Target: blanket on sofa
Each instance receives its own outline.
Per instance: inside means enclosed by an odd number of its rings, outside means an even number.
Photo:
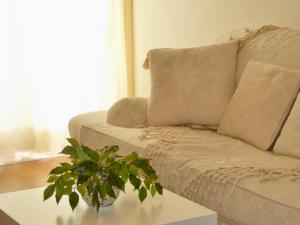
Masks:
[[[229,195],[234,192],[236,187],[249,187],[251,191],[256,190],[257,183],[269,181],[276,182],[281,178],[285,181],[277,186],[282,185],[282,189],[288,191],[287,182],[291,186],[296,182],[296,191],[300,186],[300,167],[299,160],[283,156],[279,156],[269,152],[260,151],[254,147],[238,140],[222,136],[212,131],[195,130],[188,127],[150,127],[145,129],[141,139],[155,138],[156,142],[148,145],[144,151],[144,157],[151,159],[151,163],[156,170],[162,183],[166,188],[214,210],[218,212],[221,217],[226,214],[222,201]],[[290,202],[290,198],[282,197],[284,194],[277,196],[278,193],[268,193],[267,189],[258,194],[283,204],[295,206],[295,204]],[[300,210],[300,204],[296,204],[296,208]],[[251,182],[254,176],[258,180]],[[234,221],[233,224],[245,224]],[[230,218],[226,218],[227,222],[231,222]],[[250,178],[251,184],[246,183]],[[253,224],[260,224],[259,219],[258,222]],[[273,222],[269,224],[278,224]]]

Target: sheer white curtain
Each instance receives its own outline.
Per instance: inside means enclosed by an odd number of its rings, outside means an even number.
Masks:
[[[67,128],[68,120],[73,116],[83,112],[106,109],[118,98],[126,95],[127,84],[126,75],[123,18],[123,7],[122,0],[0,0],[0,150],[15,149],[38,150],[59,149],[64,143],[64,138],[67,134]]]

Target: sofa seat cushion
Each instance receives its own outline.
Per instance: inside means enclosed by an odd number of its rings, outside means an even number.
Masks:
[[[296,225],[300,220],[300,179],[291,181],[291,177],[285,175],[289,169],[300,168],[300,160],[284,156],[276,155],[270,152],[260,151],[255,147],[244,142],[209,131],[196,130],[185,127],[152,128],[148,131],[140,128],[124,128],[108,125],[106,121],[105,112],[97,112],[90,114],[83,114],[73,118],[70,122],[70,128],[76,129],[69,132],[73,134],[79,132],[79,140],[84,144],[94,148],[100,148],[106,145],[119,145],[124,154],[133,150],[146,157],[152,159],[151,163],[156,170],[165,188],[192,200],[217,212],[219,220],[225,224],[244,225]],[[260,175],[256,173],[251,174],[251,165],[262,169],[261,174],[273,167],[273,172],[262,181]],[[240,179],[229,179],[231,175],[236,173],[240,170]],[[78,126],[79,122],[83,124]],[[96,122],[93,118],[97,118]]]
[[[111,125],[107,123],[106,114],[108,114],[104,111],[95,111],[97,112],[92,112],[81,114],[72,118],[69,123],[69,132],[71,137],[92,148],[101,148],[108,145],[118,145],[120,148],[120,154],[127,154],[133,151],[135,151],[140,154],[142,154],[145,147],[149,144],[154,142],[154,140],[140,140],[139,136],[141,135],[143,130],[138,128],[125,128]]]

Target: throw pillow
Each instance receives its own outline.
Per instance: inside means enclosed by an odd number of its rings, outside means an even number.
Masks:
[[[299,89],[300,81],[300,71],[296,71],[258,61],[251,60],[246,67],[236,91],[223,117],[218,130],[219,133],[234,137],[245,141],[256,146],[261,149],[268,150],[274,141],[284,122],[288,114]]]
[[[147,105],[148,101],[147,98],[137,97],[130,97],[126,98],[123,98],[118,101],[111,106],[107,113],[107,123],[112,125],[129,128],[146,127],[147,125]]]
[[[279,154],[291,156],[300,158],[300,105],[300,98],[298,94],[298,97],[284,126],[279,137],[276,142],[275,146],[274,147],[274,152]]]
[[[149,100],[148,112],[147,116],[149,125],[174,125],[189,124],[212,125],[218,125],[223,114],[232,96],[234,89],[234,80],[237,49],[237,42],[225,43],[194,48],[182,49],[154,49],[149,51],[144,66],[149,66],[151,77],[151,92]]]

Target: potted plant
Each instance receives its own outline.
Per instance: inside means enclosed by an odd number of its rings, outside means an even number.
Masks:
[[[147,196],[148,190],[153,197],[158,192],[161,196],[163,192],[163,186],[157,182],[158,178],[155,171],[149,163],[149,160],[138,156],[136,152],[120,157],[117,153],[120,147],[116,146],[107,146],[99,150],[94,150],[77,142],[74,138],[67,139],[70,144],[63,149],[61,153],[69,156],[70,161],[62,163],[50,171],[48,179],[49,186],[44,191],[44,201],[55,195],[57,205],[64,195],[68,196],[70,205],[73,211],[79,202],[79,193],[87,203],[95,207],[99,210],[99,207],[111,204],[117,198],[119,191],[125,192],[125,185],[128,181],[133,185],[134,190],[138,191],[138,197],[142,203]]]

